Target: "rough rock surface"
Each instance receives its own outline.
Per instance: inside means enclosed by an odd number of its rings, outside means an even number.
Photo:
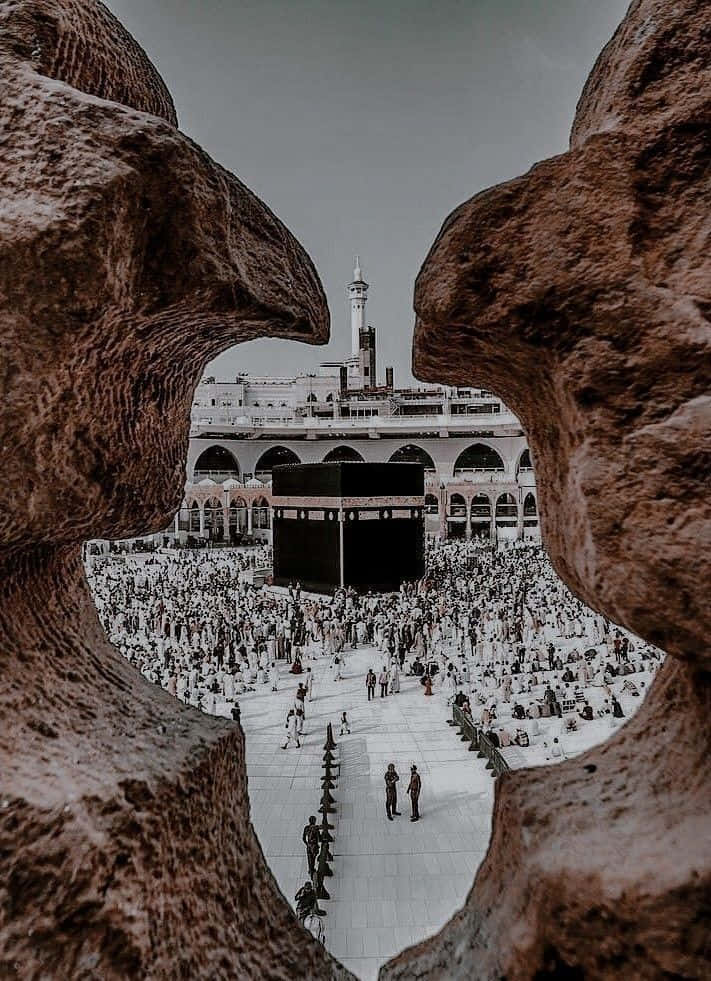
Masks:
[[[192,394],[207,360],[235,341],[270,335],[321,343],[328,337],[328,311],[318,276],[303,249],[261,201],[176,129],[174,108],[166,87],[142,51],[101,4],[91,0],[6,0],[0,3],[0,440],[4,473],[0,493],[0,649],[4,671],[0,702],[0,975],[4,978],[349,978],[299,926],[272,878],[250,824],[242,736],[239,726],[202,715],[150,685],[106,643],[80,564],[80,543],[88,537],[119,536],[165,527],[181,500]]]
[[[588,603],[670,652],[710,667],[711,605],[704,587],[711,579],[708,478],[711,460],[711,38],[708,2],[634,2],[622,27],[601,56],[581,97],[571,152],[535,166],[527,175],[477,195],[448,217],[416,280],[415,370],[420,377],[461,384],[482,383],[499,393],[525,425],[536,467],[542,527],[553,562],[564,579]]]
[[[383,969],[382,978],[542,979],[710,977],[708,925],[711,908],[711,840],[707,832],[711,800],[709,708],[711,704],[710,512],[711,378],[711,24],[708,0],[637,0],[596,65],[580,100],[568,153],[534,167],[527,175],[473,197],[447,219],[424,264],[416,284],[415,372],[420,378],[454,384],[480,384],[499,393],[525,425],[535,463],[543,534],[556,569],[582,599],[671,653],[638,715],[607,744],[561,766],[504,775],[497,788],[492,842],[464,908],[436,937],[402,954]]]

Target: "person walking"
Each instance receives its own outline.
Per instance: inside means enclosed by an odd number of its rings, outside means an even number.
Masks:
[[[302,834],[302,840],[306,847],[308,868],[309,874],[313,879],[320,843],[320,834],[316,816],[309,816],[308,824],[304,828]]]
[[[400,672],[398,662],[395,661],[392,668],[390,690],[391,694],[400,693]]]
[[[421,779],[417,771],[417,767],[413,764],[411,767],[411,777],[407,792],[410,796],[412,814],[410,818],[411,822],[418,821],[420,817],[419,810],[419,799],[421,788]]]
[[[366,676],[366,685],[368,701],[369,701],[375,698],[375,691],[377,679],[375,673],[371,667]]]
[[[310,666],[306,670],[306,677],[305,686],[308,700],[312,702],[313,694],[313,676],[312,671]]]
[[[340,735],[344,735],[345,733],[350,734],[351,730],[349,724],[346,711],[343,711],[341,721]]]
[[[380,697],[383,698],[388,694],[388,690],[389,674],[384,665],[379,677],[380,691]]]
[[[298,737],[298,720],[294,709],[290,709],[287,715],[285,728],[287,729],[287,738],[286,742],[282,747],[285,751],[289,746],[291,742],[294,742],[297,748],[301,746]]]
[[[400,813],[397,809],[397,784],[399,777],[396,771],[394,763],[389,763],[384,777],[386,790],[386,811],[387,819],[393,821],[393,815],[399,815]]]
[[[297,892],[295,896],[296,912],[299,919],[303,922],[311,915],[321,917],[326,915],[326,911],[319,908],[316,892],[311,881],[307,880],[304,884]]]

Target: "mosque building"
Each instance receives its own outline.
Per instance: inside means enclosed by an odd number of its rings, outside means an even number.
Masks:
[[[369,287],[357,257],[352,281],[347,288],[351,320],[351,354],[341,361],[321,363],[316,372],[285,377],[239,374],[232,382],[205,377],[195,391],[184,500],[172,529],[183,541],[189,536],[217,541],[270,540],[272,467],[282,464],[338,461],[421,462],[426,470],[426,534],[440,538],[539,539],[537,496],[529,449],[519,421],[496,395],[481,389],[438,386],[396,388],[391,366],[378,378],[376,331],[365,319]]]

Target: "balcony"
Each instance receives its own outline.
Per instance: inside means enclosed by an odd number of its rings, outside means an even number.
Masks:
[[[193,472],[193,478],[187,482],[195,485],[208,478],[218,484],[222,484],[229,480],[233,481],[235,485],[242,487],[255,487],[255,479],[264,486],[267,487],[270,483],[270,475],[257,475],[248,481],[240,480],[238,476],[233,472],[210,470],[197,470]]]
[[[201,415],[193,414],[190,436],[197,437],[203,432],[214,432],[218,430],[251,433],[260,430],[276,430],[297,433],[327,434],[332,431],[338,432],[373,431],[383,434],[411,431],[415,429],[430,429],[438,433],[443,430],[458,432],[471,430],[473,424],[479,429],[487,425],[497,428],[504,426],[521,427],[515,415],[508,412],[480,414],[428,414],[407,416],[395,415],[378,415],[363,417],[350,417],[320,418],[308,416],[298,418],[292,414],[266,413],[262,412],[237,415],[217,413]]]
[[[229,479],[239,482],[239,478],[237,474],[233,472],[212,470],[195,470],[193,476],[193,482],[198,483],[205,479],[210,479],[217,483],[223,483]]]
[[[499,483],[510,484],[515,483],[515,477],[510,473],[505,470],[495,469],[457,469],[453,478],[446,478],[446,483],[467,482],[467,483],[490,484]]]

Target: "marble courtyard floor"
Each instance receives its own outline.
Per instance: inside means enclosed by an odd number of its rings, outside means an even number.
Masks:
[[[313,702],[307,702],[306,734],[300,748],[280,749],[285,739],[285,718],[299,680],[282,664],[280,690],[273,694],[268,685],[239,699],[246,738],[247,768],[253,822],[267,860],[285,897],[293,906],[294,894],[308,877],[301,832],[310,814],[319,815],[321,767],[326,724],[332,722],[342,765],[335,791],[337,812],[329,817],[334,826],[332,877],[325,882],[332,899],[322,902],[327,948],[363,981],[375,978],[381,964],[402,949],[436,932],[463,904],[489,840],[493,797],[493,780],[481,761],[446,723],[451,714],[441,694],[426,698],[417,679],[401,677],[401,693],[367,702],[364,678],[369,666],[378,671],[383,661],[372,647],[347,653],[343,680],[334,682],[327,657],[310,661],[315,678]],[[400,774],[398,806],[403,815],[389,822],[385,816],[384,772],[391,761]],[[422,776],[421,821],[411,824],[409,800],[405,793],[413,762]],[[342,710],[347,710],[352,734],[339,736]]]

